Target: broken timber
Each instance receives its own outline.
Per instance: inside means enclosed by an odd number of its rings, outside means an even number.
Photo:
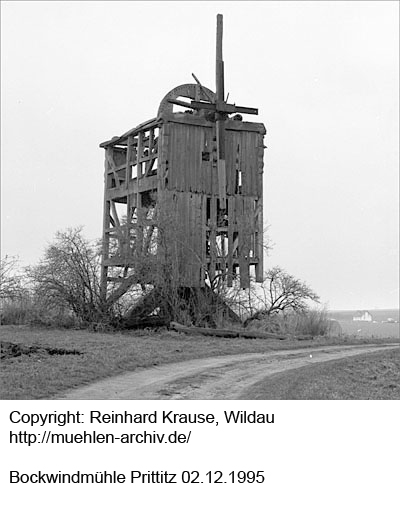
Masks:
[[[261,123],[247,122],[235,113],[257,114],[257,109],[233,105],[224,101],[224,64],[222,58],[222,15],[217,16],[216,93],[203,86],[193,74],[196,84],[180,85],[169,92],[161,102],[157,116],[119,136],[99,144],[105,151],[103,233],[101,291],[104,303],[111,306],[136,284],[143,283],[143,270],[149,275],[144,283],[157,287],[157,265],[169,258],[175,283],[185,288],[204,289],[221,281],[231,286],[236,278],[242,288],[249,287],[251,275],[260,283],[263,278],[263,161],[265,126]],[[189,109],[182,113],[177,105]]]
[[[220,329],[214,329],[198,327],[188,327],[175,322],[170,322],[170,329],[192,335],[200,335],[213,336],[227,338],[249,338],[256,339],[254,338],[268,339],[285,340],[291,337],[284,335],[280,335],[255,331]]]

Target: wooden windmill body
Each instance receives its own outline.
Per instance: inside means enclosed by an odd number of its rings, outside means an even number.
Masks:
[[[222,15],[217,16],[217,28],[216,93],[202,86],[195,76],[196,84],[180,85],[167,94],[161,102],[157,116],[120,136],[99,144],[105,151],[105,174],[102,277],[102,292],[105,303],[112,305],[138,281],[138,263],[143,268],[143,260],[156,258],[160,253],[173,248],[174,272],[184,288],[204,288],[213,284],[218,277],[230,287],[236,278],[242,287],[248,287],[252,274],[258,282],[263,280],[263,161],[265,128],[263,124],[243,121],[237,113],[258,114],[256,109],[227,104],[224,100],[224,77],[222,55]],[[174,112],[178,105],[188,107],[186,111]],[[162,234],[164,245],[160,244]]]

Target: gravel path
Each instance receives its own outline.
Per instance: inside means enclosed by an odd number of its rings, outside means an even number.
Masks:
[[[333,346],[303,348],[262,353],[252,353],[214,357],[168,364],[148,369],[144,369],[105,379],[93,384],[86,385],[54,397],[54,399],[135,399],[139,400],[164,399],[246,399],[246,388],[270,375],[290,369],[366,353],[374,353],[394,347],[392,343],[383,345]]]

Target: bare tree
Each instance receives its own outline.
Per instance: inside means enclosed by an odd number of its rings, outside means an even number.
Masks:
[[[56,233],[54,242],[49,245],[45,251],[44,257],[38,265],[27,268],[28,275],[32,282],[33,290],[35,295],[42,305],[46,304],[47,308],[53,308],[71,310],[82,322],[95,322],[105,318],[100,296],[100,259],[95,245],[85,239],[82,233],[82,227],[70,228]]]
[[[11,302],[20,300],[26,293],[23,283],[23,278],[21,274],[17,272],[18,264],[18,257],[5,255],[1,260],[0,265],[0,299],[3,301],[11,301]]]
[[[251,298],[256,301],[258,308],[254,312],[254,303],[252,304],[253,314],[251,319],[259,318],[262,316],[270,316],[276,314],[290,311],[298,313],[303,312],[307,309],[307,303],[311,301],[315,302],[319,302],[320,298],[306,283],[289,274],[279,267],[275,267],[267,271],[264,282],[259,289],[252,288]]]

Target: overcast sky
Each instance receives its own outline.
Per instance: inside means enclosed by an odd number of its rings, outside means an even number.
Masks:
[[[2,1],[2,245],[1,254],[18,255],[24,265],[37,262],[56,230],[83,224],[88,238],[101,237],[104,152],[97,145],[155,116],[162,97],[175,86],[192,82],[193,71],[205,86],[215,90],[215,32],[217,12],[224,15],[225,88],[230,102],[259,108],[259,116],[253,118],[267,127],[264,185],[264,214],[274,246],[265,266],[278,265],[310,284],[330,309],[398,308],[399,204],[398,176],[399,4],[395,2],[12,2]]]

